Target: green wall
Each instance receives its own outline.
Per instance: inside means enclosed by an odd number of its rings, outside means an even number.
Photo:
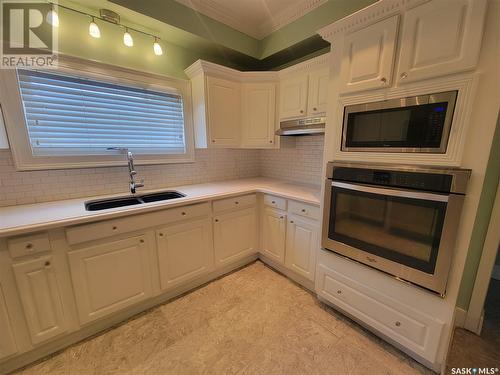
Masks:
[[[463,309],[467,310],[469,305],[474,285],[487,231],[500,177],[500,116],[497,122],[494,138],[492,143],[490,155],[485,175],[484,183],[476,216],[473,230],[469,246],[468,254],[461,283],[460,290],[457,302],[457,306]]]

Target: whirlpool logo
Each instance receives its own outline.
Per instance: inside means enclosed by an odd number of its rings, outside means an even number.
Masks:
[[[1,6],[1,17],[2,25],[0,29],[2,45],[1,52],[1,68],[20,68],[24,67],[39,68],[50,68],[55,67],[57,60],[55,53],[57,49],[57,28],[50,23],[50,18],[55,6],[46,2],[13,0],[0,0]]]
[[[481,375],[479,374],[488,375],[494,375],[499,373],[499,368],[493,367],[485,367],[481,368],[470,367],[466,368],[452,368],[451,370],[451,374],[454,375]]]

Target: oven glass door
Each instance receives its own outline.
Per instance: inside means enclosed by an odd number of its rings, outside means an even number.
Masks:
[[[439,194],[401,190],[338,182],[332,182],[328,238],[343,243],[352,247],[430,274],[434,274],[446,211],[448,196]]]

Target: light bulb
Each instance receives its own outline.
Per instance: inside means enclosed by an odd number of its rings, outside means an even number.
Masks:
[[[92,19],[92,21],[89,26],[89,35],[94,38],[100,38],[101,36],[100,30],[98,26],[94,21],[94,19]]]
[[[127,29],[123,36],[123,43],[128,47],[132,47],[133,45],[133,39]]]
[[[163,55],[163,51],[161,46],[158,42],[156,38],[155,41],[153,45],[153,48],[155,55],[159,56]]]
[[[58,13],[53,10],[50,10],[47,14],[46,18],[47,22],[53,26],[54,27],[59,27],[59,20]]]

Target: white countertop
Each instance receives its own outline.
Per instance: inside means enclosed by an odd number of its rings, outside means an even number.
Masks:
[[[84,205],[86,201],[110,197],[123,196],[128,194],[118,194],[110,196],[83,198],[26,205],[0,207],[0,237],[10,236],[40,230],[113,218],[189,204],[204,201],[232,196],[244,193],[259,192],[272,194],[316,205],[320,205],[320,187],[313,185],[305,185],[269,178],[251,178],[181,186],[157,189],[153,191],[172,190],[181,191],[186,197],[166,201],[95,211],[86,211]],[[139,194],[154,192],[144,190]]]

